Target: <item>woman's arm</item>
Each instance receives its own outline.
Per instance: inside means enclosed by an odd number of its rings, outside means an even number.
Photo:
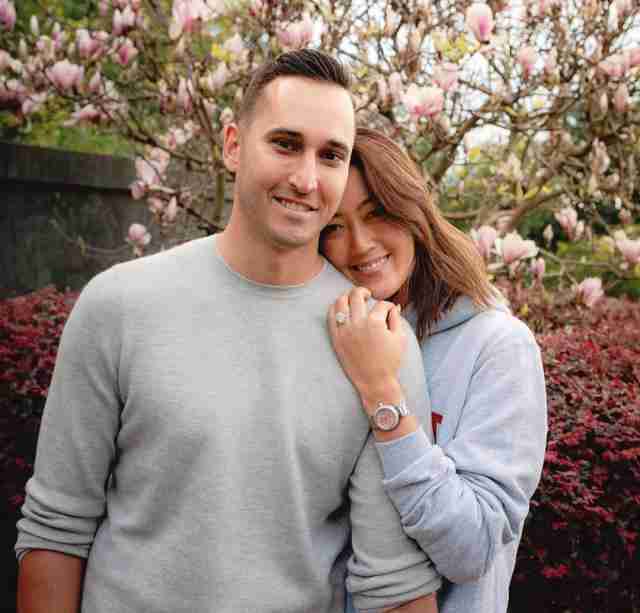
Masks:
[[[538,482],[543,459],[546,436],[546,405],[543,373],[537,345],[524,325],[514,320],[513,330],[489,341],[474,365],[474,372],[464,392],[465,402],[455,436],[443,449],[431,443],[422,429],[390,442],[379,442],[376,446],[383,462],[385,477],[385,487],[400,515],[405,532],[415,539],[432,560],[441,574],[456,583],[473,580],[485,574],[503,546],[519,537],[530,499]],[[363,342],[364,335],[353,329],[348,334],[358,336],[360,354],[345,350],[345,346],[354,347],[345,335],[334,344],[347,373],[354,376],[359,390],[366,378],[358,365],[374,358],[384,362],[387,349],[379,336],[375,344]]]

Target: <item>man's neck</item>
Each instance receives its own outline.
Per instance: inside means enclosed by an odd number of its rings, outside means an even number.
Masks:
[[[248,279],[257,283],[286,286],[305,284],[321,272],[324,262],[318,251],[318,245],[314,243],[297,248],[286,248],[268,244],[264,241],[256,240],[248,240],[247,236],[234,231],[233,227],[228,226],[223,232],[217,235],[216,247],[219,255],[231,269]]]

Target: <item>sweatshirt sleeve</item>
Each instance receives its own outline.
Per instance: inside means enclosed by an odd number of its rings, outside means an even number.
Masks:
[[[92,280],[81,293],[64,328],[39,433],[34,472],[26,487],[26,498],[22,508],[23,518],[19,521],[16,552],[19,557],[30,549],[47,549],[87,558],[99,522],[105,511],[105,489],[115,454],[115,441],[118,429],[120,404],[117,382],[120,330],[118,295],[112,271],[107,271]]]
[[[501,341],[489,343],[480,354],[470,381],[456,434],[443,448],[433,444],[422,429],[396,441],[375,444],[382,460],[385,477],[384,486],[400,515],[405,532],[419,543],[443,576],[455,583],[475,580],[487,572],[497,554],[503,546],[519,538],[532,496],[540,479],[546,443],[547,421],[545,385],[540,352],[530,332],[521,325]]]
[[[398,606],[417,598],[437,591],[441,585],[441,579],[428,556],[404,531],[397,512],[383,488],[383,474],[380,459],[376,451],[374,438],[371,432],[352,476],[349,489],[353,555],[348,564],[347,588],[352,594],[355,607],[360,611],[380,611],[387,607]],[[408,404],[421,419],[430,419],[430,410],[423,371],[421,354],[413,332],[409,328],[410,347],[400,377]]]

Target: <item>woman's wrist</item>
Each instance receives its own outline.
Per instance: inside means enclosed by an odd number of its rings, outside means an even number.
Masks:
[[[390,377],[365,385],[358,385],[357,387],[363,407],[368,416],[372,415],[379,403],[398,404],[404,399],[404,394],[401,386],[396,377]]]
[[[397,405],[404,400],[404,393],[400,384],[396,377],[391,377],[387,379],[382,379],[373,384],[358,387],[364,411],[369,416],[371,416],[380,403],[391,404]],[[414,415],[410,415],[401,418],[397,427],[390,431],[384,431],[377,429],[372,430],[377,441],[384,442],[394,440],[400,438],[418,430],[420,425],[417,419]]]

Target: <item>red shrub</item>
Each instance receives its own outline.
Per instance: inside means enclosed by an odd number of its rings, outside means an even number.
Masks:
[[[537,337],[543,350],[549,406],[549,439],[542,482],[534,498],[520,550],[511,592],[513,610],[590,612],[609,611],[631,612],[640,599],[640,413],[640,305],[624,301],[609,300],[582,315],[581,326],[565,329],[560,328]]]
[[[18,510],[24,495],[24,486],[33,469],[36,442],[40,419],[52,373],[61,331],[78,293],[60,293],[50,286],[32,294],[0,302],[0,490],[3,506],[8,502],[10,512]]]
[[[516,310],[536,329],[546,332],[537,336],[543,350],[549,405],[549,442],[542,482],[533,500],[517,562],[511,591],[512,611],[591,613],[633,611],[640,599],[640,359],[640,305],[626,301],[604,300],[590,312],[570,304],[559,306],[541,299],[525,308],[526,294],[513,301]],[[24,495],[24,486],[33,468],[37,432],[62,328],[76,295],[59,293],[50,288],[0,304],[0,505],[5,508],[7,542],[15,542],[14,523]]]

